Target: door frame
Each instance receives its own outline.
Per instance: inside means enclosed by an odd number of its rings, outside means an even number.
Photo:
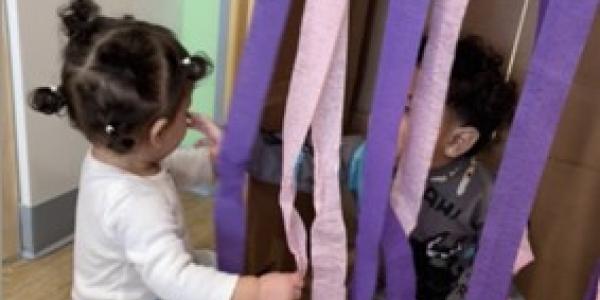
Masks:
[[[0,102],[0,120],[3,120],[0,129],[0,200],[2,204],[2,262],[12,260],[18,257],[20,250],[19,208],[18,178],[16,148],[16,140],[12,85],[10,50],[8,32],[8,18],[5,1],[0,1],[0,98],[5,100]]]
[[[226,53],[224,60],[224,72],[220,90],[222,91],[221,100],[217,106],[218,110],[216,113],[220,122],[224,122],[227,118],[232,96],[238,64],[242,54],[247,32],[249,29],[253,12],[255,0],[239,1],[230,1],[223,1],[221,11],[222,13],[220,30],[221,34],[220,39],[220,53]]]

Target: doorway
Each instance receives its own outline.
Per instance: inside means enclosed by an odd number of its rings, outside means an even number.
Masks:
[[[20,246],[19,236],[18,209],[18,188],[16,154],[16,145],[13,110],[13,103],[10,64],[7,23],[5,2],[1,0],[0,5],[0,118],[0,200],[2,204],[2,261],[5,262],[17,258]]]

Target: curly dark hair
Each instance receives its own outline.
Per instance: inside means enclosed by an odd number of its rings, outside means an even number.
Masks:
[[[472,126],[479,131],[480,137],[476,144],[464,156],[473,156],[489,145],[498,129],[507,124],[512,118],[517,100],[516,84],[512,81],[506,81],[502,70],[503,58],[490,47],[483,42],[482,38],[475,36],[467,36],[459,39],[457,46],[446,102],[446,107],[452,109],[463,123],[463,126]],[[421,63],[427,38],[423,37],[421,48],[418,59]]]
[[[31,97],[31,105],[33,109],[46,114],[54,114],[66,109],[73,126],[82,132],[90,142],[101,144],[118,153],[127,153],[140,141],[142,134],[149,124],[161,117],[171,120],[193,88],[195,82],[206,76],[213,69],[209,59],[202,55],[191,56],[177,40],[172,32],[161,26],[137,20],[133,17],[128,15],[118,18],[107,17],[100,14],[100,8],[91,0],[73,0],[66,6],[58,10],[68,42],[63,51],[63,63],[60,86],[54,88],[44,87],[34,90]]]

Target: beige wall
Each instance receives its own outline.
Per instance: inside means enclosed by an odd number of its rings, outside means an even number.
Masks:
[[[129,0],[125,1],[109,0],[111,1],[104,0],[103,3],[110,3],[107,7],[114,9],[119,7],[109,7],[118,2],[123,3],[129,3],[125,8],[129,13],[133,13],[136,17],[153,23],[157,23],[167,27],[176,32],[180,32],[181,26],[181,4],[184,0],[142,0],[144,1],[136,0]]]

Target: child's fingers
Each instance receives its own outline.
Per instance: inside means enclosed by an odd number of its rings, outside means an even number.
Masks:
[[[210,140],[205,138],[206,139],[201,139],[197,141],[194,145],[195,148],[205,147],[212,146],[213,144]]]
[[[296,274],[292,274],[291,277],[292,284],[297,288],[302,288],[304,285],[304,281],[302,275],[298,273],[294,273]]]
[[[290,274],[289,277],[288,277],[292,285],[292,295],[293,299],[300,299],[302,294],[302,289],[304,284],[302,275],[298,273],[293,273],[295,274]]]
[[[297,300],[301,299],[302,294],[302,290],[300,289],[295,289],[293,295],[293,299]]]
[[[204,132],[204,131],[208,131],[209,127],[208,126],[209,121],[201,115],[196,113],[188,113],[188,127]]]
[[[204,117],[199,114],[194,113],[190,113],[190,120],[189,127],[197,130],[204,134],[206,137],[215,143],[218,143],[221,139],[222,134],[220,129],[213,121],[208,118]]]

